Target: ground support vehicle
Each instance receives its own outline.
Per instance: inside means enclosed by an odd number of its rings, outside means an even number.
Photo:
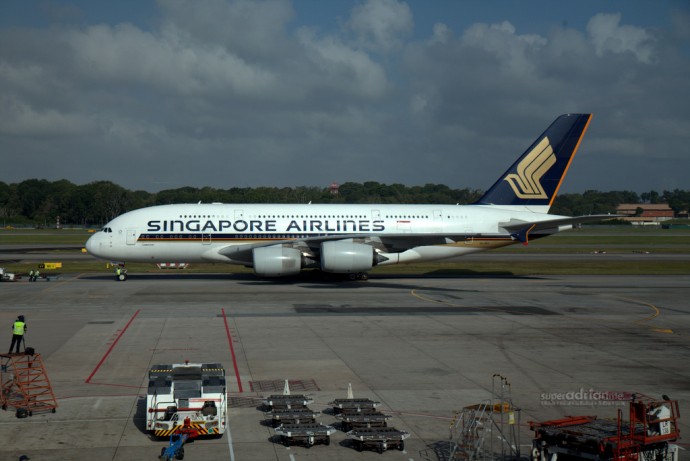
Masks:
[[[547,461],[561,457],[571,460],[586,460],[607,461],[652,459],[656,461],[670,461],[678,459],[678,446],[669,444],[680,437],[678,426],[679,410],[677,401],[668,399],[657,401],[636,395],[629,404],[629,420],[623,420],[623,410],[619,409],[617,419],[599,419],[595,416],[573,416],[557,420],[542,422],[530,422],[530,428],[536,433],[533,440],[532,461]]]
[[[167,448],[163,447],[161,450],[161,454],[158,458],[162,461],[171,461],[173,458],[181,461],[184,457],[184,445],[189,439],[193,439],[199,435],[199,431],[191,427],[191,422],[188,417],[184,422],[184,424],[182,428],[177,429],[176,433],[170,435],[170,442]]]
[[[390,416],[377,411],[356,411],[348,410],[336,415],[336,418],[341,421],[342,431],[347,432],[354,429],[358,430],[361,429],[376,428],[387,427],[387,422],[390,418]]]
[[[155,365],[150,369],[147,396],[147,414],[146,429],[158,437],[166,437],[179,433],[187,427],[197,431],[199,435],[222,435],[227,429],[227,407],[225,371],[218,363],[186,363]]]
[[[336,399],[328,404],[333,406],[334,415],[346,411],[372,411],[380,405],[380,403],[367,398],[362,399],[360,398],[346,398],[344,399]]]
[[[282,424],[314,424],[319,413],[318,411],[314,411],[308,408],[297,408],[295,409],[275,409],[268,413],[266,413],[266,416],[270,417],[274,428]]]
[[[376,428],[352,430],[347,433],[348,438],[353,440],[354,448],[361,452],[364,449],[376,450],[380,453],[393,448],[396,448],[401,451],[404,450],[404,440],[409,437],[409,433],[390,427]]]
[[[5,268],[0,268],[0,281],[14,281],[16,280],[15,275],[16,274],[7,272]]]
[[[286,446],[301,444],[308,448],[318,443],[322,443],[325,445],[330,445],[330,436],[337,431],[332,426],[328,426],[321,424],[313,423],[311,424],[283,424],[275,429],[276,435],[280,436],[282,443]]]
[[[277,394],[275,395],[271,395],[263,400],[263,404],[268,411],[292,409],[304,409],[309,404],[313,403],[313,398],[303,395],[296,394],[294,395]]]

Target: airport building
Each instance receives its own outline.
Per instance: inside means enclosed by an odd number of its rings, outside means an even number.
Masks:
[[[634,225],[658,225],[664,221],[670,220],[674,218],[674,213],[667,203],[649,204],[639,204],[630,203],[626,204],[620,204],[617,208],[616,213],[623,216],[622,220],[631,222]]]

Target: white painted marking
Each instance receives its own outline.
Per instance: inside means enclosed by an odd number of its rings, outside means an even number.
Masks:
[[[228,427],[226,431],[228,443],[230,458],[231,461],[235,461],[234,452],[232,441],[232,438],[230,428]]]

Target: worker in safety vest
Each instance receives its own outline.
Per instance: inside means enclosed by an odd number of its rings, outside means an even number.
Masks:
[[[120,276],[122,272],[122,270],[120,266],[119,265],[116,269],[116,280],[119,280]]]
[[[16,343],[16,353],[19,353],[19,348],[25,333],[27,329],[24,316],[20,314],[17,319],[13,325],[13,335],[11,345],[8,353],[12,353],[12,350]]]
[[[29,272],[29,280],[30,282],[34,280],[33,279],[34,272],[32,268]]]

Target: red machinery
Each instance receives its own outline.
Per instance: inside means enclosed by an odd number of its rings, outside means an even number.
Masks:
[[[629,404],[629,421],[623,421],[623,410],[619,408],[617,419],[599,419],[595,416],[575,416],[544,422],[531,422],[530,427],[535,433],[532,454],[533,461],[553,461],[553,454],[572,460],[580,459],[597,460],[640,460],[644,459],[665,460],[677,459],[677,447],[668,444],[679,439],[678,419],[680,415],[677,401],[668,399],[659,401],[637,395]]]
[[[27,348],[27,353],[17,354],[0,354],[0,382],[2,386],[0,397],[0,405],[4,411],[9,407],[15,408],[17,417],[32,416],[34,412],[45,411],[55,412],[58,405],[40,354],[34,353],[32,349]]]

